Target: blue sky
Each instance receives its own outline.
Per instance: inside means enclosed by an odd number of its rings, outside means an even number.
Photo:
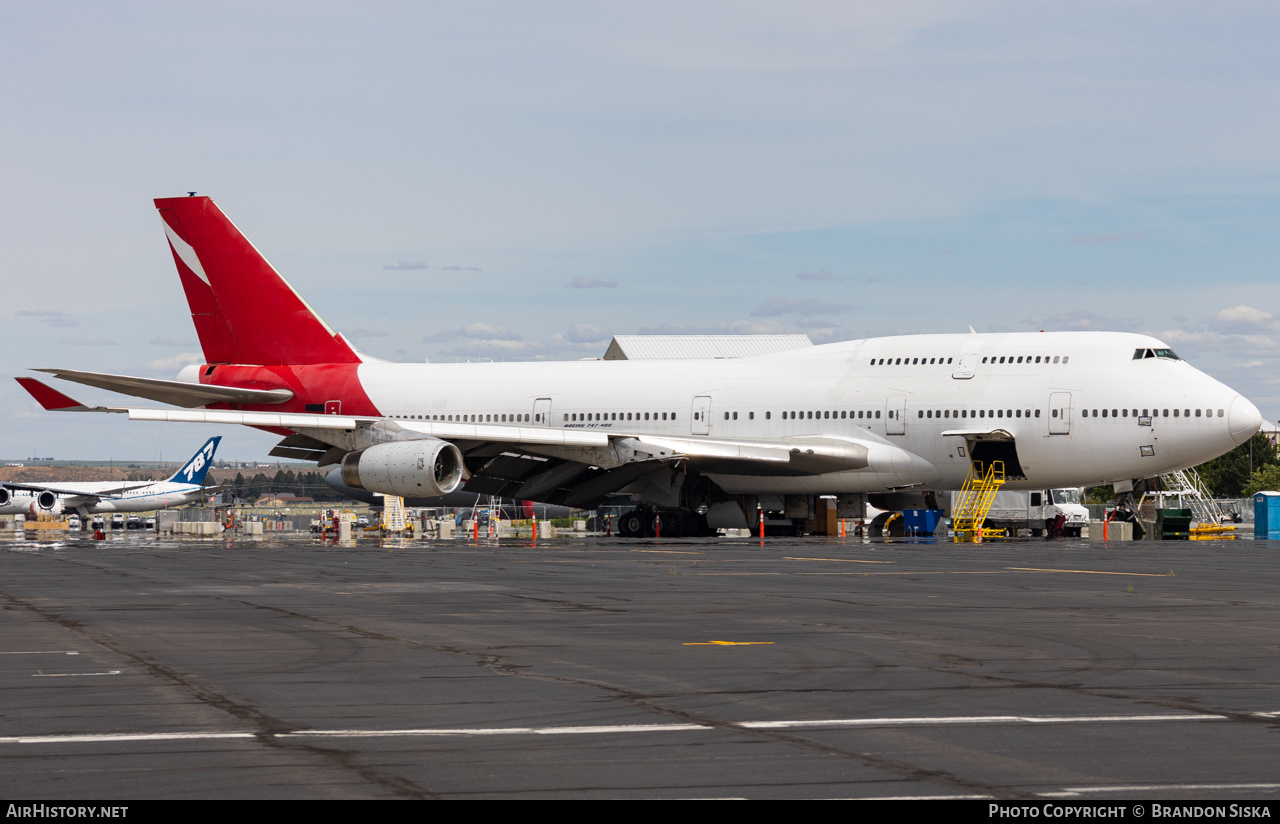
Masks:
[[[372,354],[390,359],[575,358],[601,354],[610,334],[649,332],[807,332],[820,341],[917,331],[1116,329],[1156,333],[1196,365],[1247,394],[1272,421],[1280,417],[1280,290],[1275,286],[1280,223],[1279,9],[1272,3],[1090,2],[1057,5],[1010,2],[828,3],[362,3],[10,3],[0,4],[0,67],[6,78],[0,134],[0,258],[5,286],[0,322],[4,375],[50,365],[169,377],[199,350],[151,199],[196,190],[212,196],[325,318]],[[181,460],[215,430],[195,426],[130,423],[117,417],[42,414],[13,381],[0,385],[0,455]],[[242,430],[222,432],[225,457],[263,457],[274,439]],[[76,389],[89,402],[112,396]]]

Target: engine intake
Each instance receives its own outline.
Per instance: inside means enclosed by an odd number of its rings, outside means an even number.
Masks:
[[[444,495],[454,491],[462,484],[463,460],[460,451],[451,443],[435,438],[425,438],[380,444],[345,456],[341,466],[342,480],[349,486],[369,491],[405,497],[432,497]]]
[[[12,495],[10,491],[7,487],[0,486],[0,506],[5,506],[9,504],[12,499]]]
[[[53,492],[48,490],[44,490],[35,495],[35,503],[38,508],[43,511],[53,511],[59,502],[57,495]],[[57,507],[58,511],[62,508]]]

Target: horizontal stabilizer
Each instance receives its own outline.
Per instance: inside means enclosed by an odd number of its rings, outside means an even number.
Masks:
[[[190,383],[182,381],[166,380],[59,369],[34,369],[51,374],[61,379],[124,394],[188,408],[200,407],[212,403],[272,404],[285,402],[293,398],[293,393],[286,389],[259,390]]]
[[[46,410],[51,411],[124,411],[97,407],[88,407],[34,378],[19,377],[14,379]]]

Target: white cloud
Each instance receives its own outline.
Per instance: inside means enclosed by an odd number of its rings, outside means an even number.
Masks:
[[[444,342],[463,337],[475,339],[496,339],[512,341],[522,340],[522,336],[505,326],[476,322],[459,329],[443,330],[424,337],[422,342]]]
[[[1134,324],[1083,310],[1046,315],[1039,315],[1025,318],[1022,323],[1033,328],[1048,331],[1111,331],[1130,328]]]
[[[609,340],[613,335],[607,327],[590,325],[583,323],[576,323],[571,326],[565,337],[570,341],[577,343],[599,342]]]
[[[195,352],[189,352],[151,361],[147,365],[149,369],[160,371],[177,371],[188,365],[197,365],[205,363],[203,353]]]
[[[1246,305],[1239,305],[1218,311],[1214,316],[1215,321],[1222,325],[1242,325],[1255,326],[1272,325],[1267,323],[1273,316],[1272,314]]]
[[[461,345],[445,353],[460,358],[476,358],[474,357],[501,359],[540,359],[544,356],[546,348],[543,344],[530,341],[495,339],[477,339]]]

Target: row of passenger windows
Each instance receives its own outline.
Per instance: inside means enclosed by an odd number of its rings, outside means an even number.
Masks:
[[[990,417],[1003,418],[1040,417],[1041,410],[1037,409],[1033,410],[1017,410],[944,410],[940,411],[928,410],[918,411],[918,418],[986,418]]]
[[[1025,363],[1051,363],[1058,364],[1061,357],[1061,363],[1065,364],[1069,362],[1069,356],[1053,356],[1050,362],[1050,356],[1033,356],[1029,355],[1025,356],[1004,356],[1000,356],[998,359],[994,356],[983,358],[982,363],[986,364],[990,361],[992,363]]]
[[[391,418],[457,422],[530,422],[531,416],[527,413],[520,414],[514,413],[505,414],[501,413],[491,413],[485,414],[478,413],[474,414],[440,415],[392,415]]]
[[[563,421],[630,421],[669,420],[673,421],[677,419],[676,413],[638,412],[634,413],[564,413]]]
[[[1214,417],[1214,409],[1141,409],[1094,409],[1081,409],[1081,417],[1124,418],[1135,417],[1193,417]],[[527,413],[477,413],[452,415],[393,415],[392,418],[460,422],[499,422],[503,423],[530,422],[531,416]],[[918,410],[918,418],[1003,418],[1040,417],[1040,410],[1020,410]],[[677,419],[676,413],[638,412],[634,413],[564,413],[564,422],[595,421],[673,421]],[[780,411],[780,419],[881,419],[881,410]],[[739,412],[724,411],[723,420],[739,420]],[[1224,417],[1225,409],[1216,409],[1216,417]],[[747,420],[755,420],[755,411],[747,412]],[[767,410],[764,414],[766,420],[772,419],[772,412]],[[694,420],[700,419],[700,413],[694,412]],[[1055,409],[1051,415],[1056,418],[1059,411]],[[542,423],[540,413],[536,421]]]
[[[880,418],[882,413],[878,410],[821,410],[817,411],[810,410],[806,411],[780,411],[780,419],[863,419]],[[723,415],[723,420],[739,420],[739,413],[726,411]],[[745,413],[748,420],[755,420],[755,411]],[[772,411],[766,411],[763,416],[767,420],[772,420]],[[694,412],[694,419],[699,421],[699,413]],[[892,411],[888,417],[892,417]]]
[[[939,357],[931,358],[889,358],[871,359],[868,365],[904,365],[917,365],[948,364],[952,363],[953,358],[948,358],[944,359]]]
[[[982,363],[1039,363],[1069,363],[1069,356],[1050,356],[1027,356],[993,356],[983,357]],[[953,363],[953,358],[934,357],[930,358],[919,357],[913,358],[874,358],[869,361],[870,366],[887,365],[932,365],[937,364],[945,365]]]
[[[1138,409],[1110,409],[1082,409],[1082,417],[1125,417],[1130,417],[1131,411],[1133,417],[1170,417],[1171,409],[1142,409],[1140,414]],[[1192,409],[1172,409],[1172,417],[1191,417],[1193,413]],[[1214,417],[1214,409],[1197,409],[1193,412],[1195,417]],[[1216,417],[1224,417],[1225,409],[1216,409]]]

